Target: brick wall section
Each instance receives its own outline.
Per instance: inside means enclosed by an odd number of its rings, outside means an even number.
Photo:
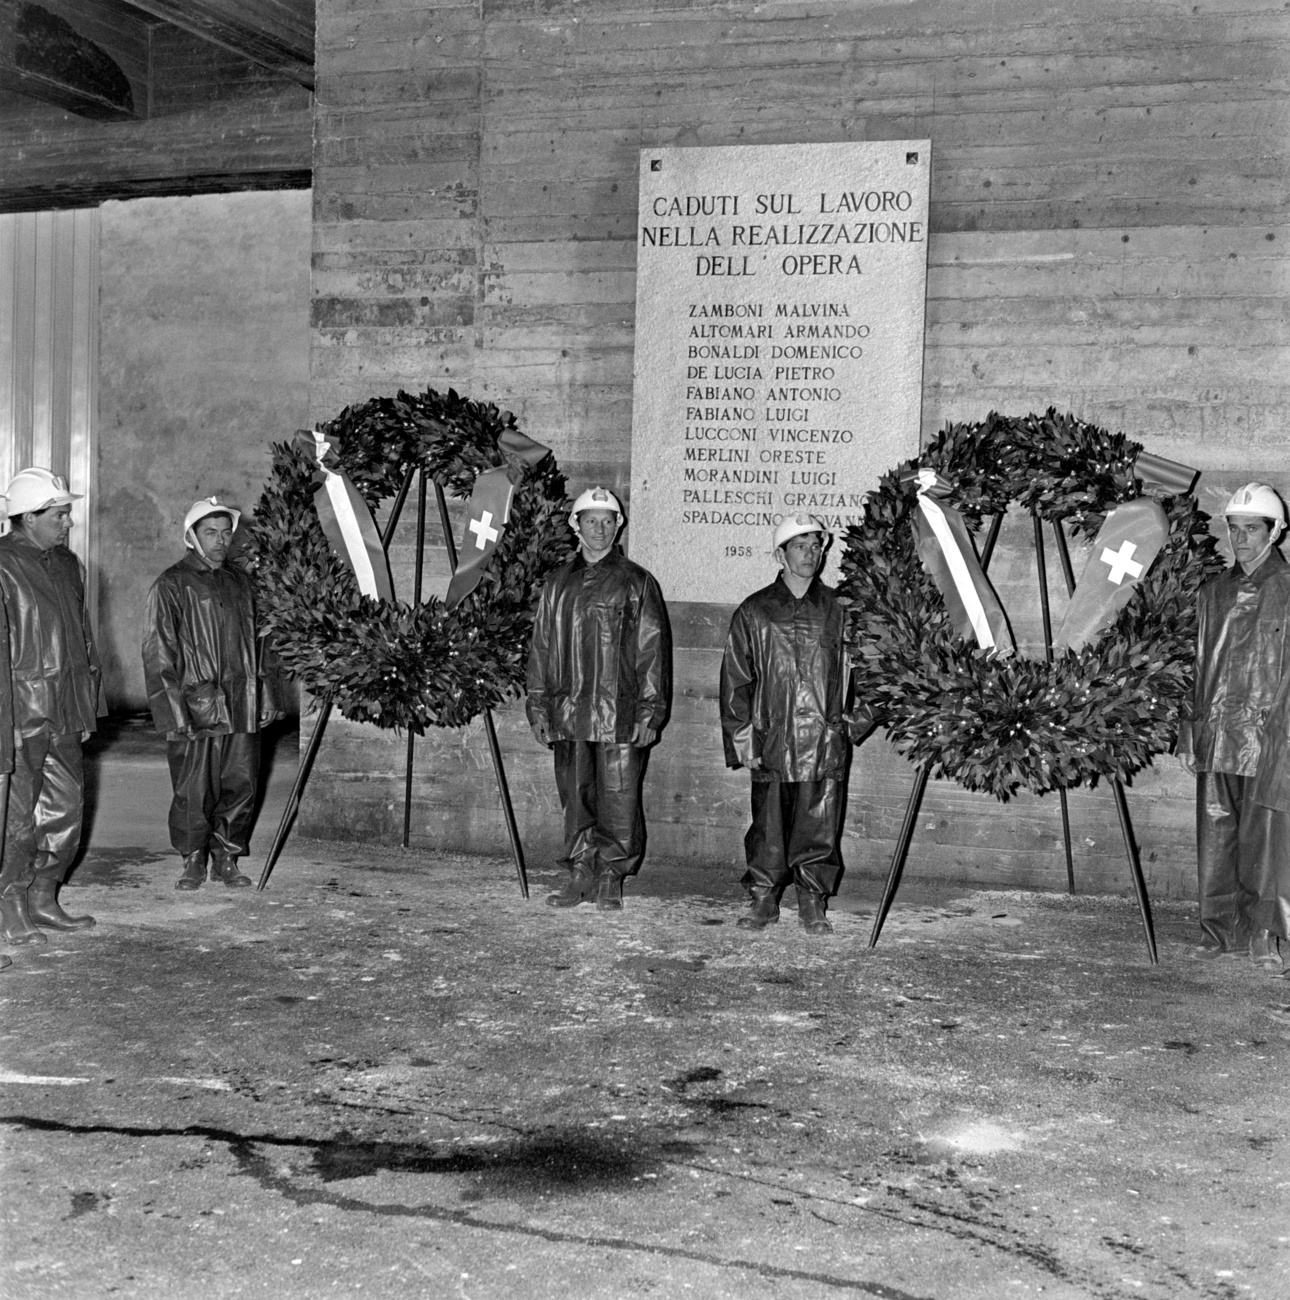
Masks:
[[[961,5],[737,2],[400,4],[387,0],[320,0],[318,10],[312,415],[400,387],[448,386],[515,411],[525,429],[555,448],[572,482],[629,485],[637,153],[641,147],[931,137],[933,157],[924,424],[1058,406],[1143,439],[1152,449],[1204,467],[1209,499],[1257,474],[1290,489],[1285,432],[1285,77],[1290,64],[1290,24],[1281,5],[988,1]],[[746,778],[721,768],[714,693],[728,606],[675,606],[677,645],[675,718],[653,757],[647,786],[653,850],[704,864],[738,860],[746,814]],[[1007,807],[934,785],[919,823],[912,863],[921,874],[1042,885],[1062,882],[1057,803],[1020,799]],[[304,813],[311,830],[393,840],[401,829],[402,743],[341,722],[329,733]],[[429,737],[419,748],[413,837],[469,849],[505,845],[479,727]],[[1130,795],[1151,885],[1160,894],[1186,894],[1194,869],[1190,783],[1171,768],[1139,779]],[[885,871],[913,773],[877,738],[855,758],[846,849],[853,872]],[[556,805],[547,756],[532,743],[516,708],[498,718],[525,840],[539,859],[555,846]],[[1128,880],[1109,794],[1098,790],[1071,798],[1082,885],[1120,890]],[[1023,623],[1034,618],[1034,576],[1026,529],[1014,529],[995,566],[1007,605]]]

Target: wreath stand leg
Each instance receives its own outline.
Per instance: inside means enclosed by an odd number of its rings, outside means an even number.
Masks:
[[[1113,794],[1140,913],[1151,964],[1159,964],[1150,904],[1123,785],[1118,779],[1113,778],[1111,782]],[[1076,585],[1065,534],[1058,520],[1053,522],[1068,595],[1073,595]],[[1065,813],[1065,791],[1062,790],[1063,809]],[[1069,855],[1069,832],[1067,828],[1067,850]],[[1046,640],[1051,640],[1046,631]],[[1036,517],[1036,530],[1039,525]]]
[[[917,817],[930,775],[931,762],[922,765],[916,775],[882,897],[871,932],[868,945],[870,949],[875,947],[901,881]],[[993,517],[981,555],[982,573],[987,572],[1004,517],[1002,512]]]
[[[917,772],[882,897],[870,935],[868,948],[875,947],[899,886],[911,843],[915,824],[931,772],[931,763],[925,763]],[[1111,784],[1151,964],[1159,964],[1149,900],[1123,786],[1119,780],[1112,780]],[[1052,662],[1051,623],[1041,521],[1036,514],[1033,518],[1046,655]],[[1066,790],[1060,790],[1064,840],[1070,893],[1074,893],[1074,877]],[[1068,594],[1073,594],[1075,582],[1065,536],[1059,523],[1055,522],[1054,528]],[[998,514],[993,518],[981,556],[981,571],[987,571],[1004,515]]]
[[[522,846],[507,782],[502,755],[491,709],[487,709],[482,713],[503,812],[522,897],[528,900],[529,891]],[[451,572],[455,575],[458,559],[444,492],[442,484],[435,478],[434,483],[438,508]]]
[[[1037,513],[1032,512],[1032,519],[1044,637],[1045,660],[1050,665],[1053,661],[1052,632],[1046,560],[1041,519]],[[1062,787],[1059,792],[1063,840],[1068,882],[1068,893],[1072,895],[1076,893],[1070,827],[1067,791]],[[1060,523],[1054,523],[1060,540],[1058,549],[1065,550],[1064,537],[1060,529]],[[1072,584],[1068,595],[1074,590]]]
[[[285,845],[302,799],[304,789],[332,709],[332,696],[328,694],[322,698],[319,713],[312,733],[299,762],[296,776],[257,886],[258,891],[264,891],[270,875]],[[394,502],[381,537],[383,549],[388,547],[410,489],[415,470],[409,467]]]
[[[419,606],[422,600],[426,514],[426,474],[423,467],[419,472],[414,589],[414,604]],[[408,849],[410,841],[413,773],[415,745],[415,732],[409,727],[406,740],[405,784],[402,848]]]
[[[931,763],[925,763],[918,769],[889,871],[882,899],[875,917],[868,945],[870,949],[875,948],[883,925],[892,905],[901,880],[909,849],[917,816],[930,777]]]

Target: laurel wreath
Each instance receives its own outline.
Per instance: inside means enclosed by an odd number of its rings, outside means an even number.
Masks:
[[[847,529],[839,594],[848,606],[848,641],[859,703],[886,728],[889,739],[914,765],[931,764],[931,773],[1006,801],[1021,788],[1040,794],[1109,778],[1125,781],[1175,743],[1180,708],[1191,692],[1196,626],[1196,594],[1202,582],[1223,568],[1204,513],[1189,495],[1162,500],[1170,530],[1165,546],[1110,630],[1077,654],[1063,653],[1052,662],[981,650],[957,637],[942,598],[915,553],[909,515],[916,509],[917,485],[899,480],[917,466],[934,468],[954,486],[950,501],[973,528],[1013,504],[1079,534],[1094,536],[1111,507],[1141,494],[1132,467],[1141,445],[1051,408],[1042,416],[1006,417],[991,413],[984,422],[949,424],[918,457],[884,476],[867,501],[862,522]]]
[[[273,468],[249,526],[248,560],[257,583],[259,618],[285,668],[316,696],[328,696],[346,718],[421,733],[429,726],[459,727],[522,690],[533,608],[544,576],[568,556],[570,542],[564,477],[550,454],[534,468],[509,460],[498,448],[498,435],[517,426],[509,411],[429,389],[416,397],[403,392],[350,407],[321,428],[332,447],[327,466],[345,473],[373,509],[396,495],[409,468],[422,469],[456,497],[468,497],[478,473],[506,462],[524,470],[514,491],[510,520],[476,590],[451,611],[433,597],[417,605],[373,599],[360,593],[352,570],[331,551],[312,502],[316,455],[302,443],[273,445]]]

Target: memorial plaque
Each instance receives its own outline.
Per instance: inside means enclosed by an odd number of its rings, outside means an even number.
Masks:
[[[632,454],[630,555],[656,574],[670,600],[731,603],[772,578],[771,532],[784,515],[807,511],[838,533],[862,514],[864,495],[887,469],[917,453],[920,433],[930,141],[888,141],[871,143],[648,149],[641,153]],[[836,582],[840,537],[825,570],[826,581]]]

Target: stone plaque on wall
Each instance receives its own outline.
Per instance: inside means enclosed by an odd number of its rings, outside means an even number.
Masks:
[[[838,144],[648,149],[641,153],[632,452],[630,555],[656,574],[669,600],[732,603],[772,578],[771,534],[785,514],[812,513],[837,534],[861,515],[864,495],[887,469],[917,453],[920,430],[930,153],[928,140]],[[840,537],[824,576],[836,582]]]

